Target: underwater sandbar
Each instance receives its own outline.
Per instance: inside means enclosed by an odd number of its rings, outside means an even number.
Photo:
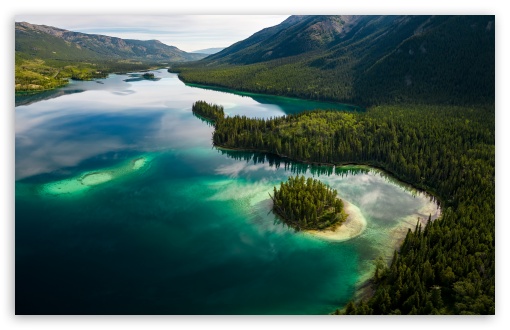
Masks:
[[[138,158],[133,161],[133,165],[132,168],[133,170],[137,170],[143,167],[148,161],[149,160],[145,157],[141,157],[139,158]]]
[[[88,186],[100,184],[109,181],[113,179],[113,175],[107,172],[95,172],[93,173],[87,174],[81,178],[81,183]]]

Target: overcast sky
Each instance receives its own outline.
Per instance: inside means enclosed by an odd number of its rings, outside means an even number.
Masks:
[[[134,39],[145,40],[156,39],[166,44],[175,46],[182,50],[189,51],[215,47],[226,47],[249,36],[266,27],[277,25],[286,19],[289,15],[185,15],[163,16],[131,15],[90,15],[86,16],[64,15],[16,15],[15,21],[24,21],[35,24],[43,24],[79,32],[112,36],[128,39]]]

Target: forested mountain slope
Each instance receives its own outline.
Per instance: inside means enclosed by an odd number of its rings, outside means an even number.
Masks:
[[[200,61],[173,65],[171,71],[180,72],[180,77],[186,82],[219,86],[241,90],[321,100],[337,101],[362,105],[401,102],[447,104],[481,104],[493,101],[494,92],[495,48],[494,16],[292,16],[279,25],[261,30],[250,37]]]

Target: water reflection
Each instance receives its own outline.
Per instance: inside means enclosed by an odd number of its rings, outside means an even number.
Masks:
[[[201,116],[194,113],[193,112],[193,116],[209,126],[214,127],[214,121],[207,119]]]
[[[64,167],[76,166],[81,162],[91,157],[113,151],[127,150],[135,148],[141,149],[149,144],[144,130],[138,130],[140,126],[150,129],[159,125],[162,114],[149,112],[140,114],[106,113],[72,113],[65,115],[52,112],[16,122],[16,147],[15,151],[16,165],[16,180],[46,172],[51,172]]]
[[[293,161],[268,153],[250,152],[220,148],[216,148],[217,152],[224,156],[239,161],[244,161],[244,164],[240,163],[236,163],[216,169],[220,173],[236,177],[243,173],[251,172],[260,169],[264,168],[268,171],[271,167],[276,170],[282,168],[286,171],[296,175],[305,175],[309,174],[315,177],[323,176],[330,177],[333,181],[337,180],[341,181],[344,177],[349,177],[351,181],[356,181],[354,184],[358,187],[364,187],[368,188],[376,186],[373,176],[361,175],[370,173],[383,179],[384,181],[393,183],[405,193],[401,196],[408,196],[412,197],[421,196],[428,196],[430,201],[439,207],[439,201],[432,195],[426,194],[410,185],[400,181],[384,171],[375,168],[362,165],[354,165],[336,166],[309,164]],[[373,190],[366,193],[364,193],[360,202],[363,204],[369,204],[376,203],[380,196],[389,193],[378,190]],[[266,162],[269,167],[265,166]]]
[[[307,110],[321,109],[326,110],[356,111],[364,111],[364,109],[353,105],[343,104],[328,102],[303,101],[291,98],[257,94],[248,94],[252,99],[261,104],[268,105],[277,104],[287,109],[287,114],[292,114],[301,112]]]
[[[32,94],[19,94],[15,95],[15,106],[27,105],[45,100],[47,100],[70,94],[81,93],[85,91],[80,89],[65,89],[58,89]]]
[[[360,174],[365,174],[370,172],[369,168],[350,166],[323,166],[301,163],[289,160],[288,158],[283,158],[272,154],[255,152],[249,152],[225,149],[223,148],[217,148],[218,152],[227,157],[237,160],[241,160],[247,163],[253,162],[253,164],[264,164],[266,163],[271,167],[278,169],[281,167],[295,175],[299,175],[309,173],[314,176],[318,176],[322,175],[329,176],[333,174],[337,175],[341,177]]]
[[[162,78],[156,77],[153,74],[151,75],[147,73],[142,74],[140,73],[133,73],[135,74],[131,74],[127,75],[131,78],[125,79],[122,81],[129,82],[134,82],[146,80],[151,81],[158,81]]]
[[[285,114],[295,114],[306,110],[323,109],[349,111],[364,111],[364,109],[360,107],[352,105],[329,102],[322,102],[299,99],[287,97],[268,95],[231,90],[226,88],[196,84],[191,84],[187,83],[186,86],[197,89],[214,91],[218,93],[234,95],[237,95],[244,98],[248,98],[253,100],[258,104],[261,109],[271,108],[275,106],[279,107],[283,110]]]
[[[124,81],[124,75],[111,75],[107,78],[88,81],[70,80],[68,85],[57,89],[31,94],[15,94],[15,106],[29,105],[37,102],[54,99],[60,97],[77,93],[81,93],[85,91],[98,90],[106,90],[120,92],[128,90],[131,85]]]

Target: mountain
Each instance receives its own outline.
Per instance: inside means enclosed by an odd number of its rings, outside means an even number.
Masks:
[[[226,48],[224,47],[218,47],[216,48],[210,48],[193,51],[190,53],[197,53],[204,54],[208,54],[208,55],[217,53]]]
[[[327,46],[337,38],[348,32],[350,27],[359,19],[359,16],[291,16],[279,25],[261,30],[250,37],[231,46],[216,55],[209,58],[210,61],[217,60],[224,63],[239,64],[249,64],[279,58],[296,55],[316,50],[327,49]]]
[[[205,54],[188,53],[175,47],[164,44],[157,40],[149,40],[145,41],[126,39],[100,35],[80,33],[43,25],[37,25],[24,22],[15,22],[15,50],[41,59],[60,59],[71,60],[94,59],[124,59],[146,61],[160,61],[179,62],[197,60],[205,57]]]
[[[146,70],[171,63],[198,60],[204,58],[206,54],[187,53],[173,46],[166,45],[156,40],[143,41],[119,38],[101,35],[88,34],[70,31],[49,26],[32,24],[25,22],[15,22],[15,88],[17,92],[30,92],[48,90],[67,84],[69,78],[82,80],[105,77],[108,73]]]
[[[248,91],[313,99],[335,101],[364,105],[399,102],[453,104],[474,104],[494,102],[495,39],[494,16],[330,16],[292,16],[278,25],[264,29],[229,47],[198,62],[172,65],[171,71],[180,72],[180,78],[186,82],[212,85]]]

